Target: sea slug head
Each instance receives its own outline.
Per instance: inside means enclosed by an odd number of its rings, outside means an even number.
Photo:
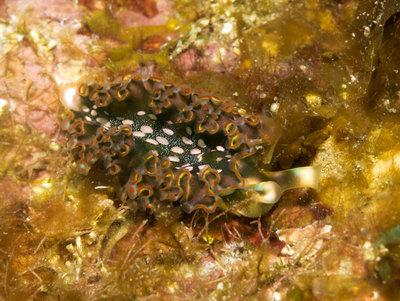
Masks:
[[[312,188],[318,191],[319,185],[320,168],[317,166],[308,166],[274,172],[266,172],[258,178],[247,178],[246,180],[248,184],[244,189],[236,194],[241,196],[244,203],[240,203],[234,211],[237,214],[249,217],[256,217],[265,214],[271,209],[274,204],[278,202],[282,195],[287,190],[297,188]]]

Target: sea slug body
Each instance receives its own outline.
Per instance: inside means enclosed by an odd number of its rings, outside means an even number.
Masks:
[[[253,216],[265,213],[267,207],[279,200],[282,191],[295,187],[317,187],[318,169],[311,167],[304,167],[286,171],[271,173],[263,173],[257,166],[257,158],[271,151],[279,135],[277,128],[271,119],[250,114],[233,102],[211,95],[206,95],[188,88],[180,88],[157,77],[142,79],[133,77],[121,82],[103,86],[96,84],[81,84],[78,89],[80,100],[80,109],[71,111],[63,126],[71,136],[70,142],[78,157],[78,169],[86,175],[93,165],[101,162],[108,174],[118,176],[122,184],[121,198],[133,209],[142,208],[153,208],[158,202],[179,201],[183,210],[188,213],[200,208],[212,213],[217,207],[223,207],[235,200],[240,201],[251,192],[255,192],[259,197],[252,201],[252,205],[236,210],[237,213]]]

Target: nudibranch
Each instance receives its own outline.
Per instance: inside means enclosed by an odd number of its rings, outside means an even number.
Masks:
[[[179,202],[183,210],[188,213],[200,208],[212,213],[219,207],[225,209],[238,204],[232,211],[238,214],[253,217],[266,213],[279,199],[284,190],[299,187],[318,188],[318,167],[303,167],[277,172],[264,172],[258,163],[260,156],[264,158],[270,155],[279,136],[277,128],[272,120],[266,117],[249,114],[242,108],[232,101],[185,88],[180,88],[157,77],[152,77],[144,79],[132,77],[116,83],[105,85],[81,83],[78,89],[79,107],[71,110],[62,126],[71,136],[70,144],[78,156],[78,167],[81,173],[87,174],[93,164],[101,164],[108,174],[117,176],[121,183],[121,199],[134,210],[141,208],[153,208],[162,202]]]

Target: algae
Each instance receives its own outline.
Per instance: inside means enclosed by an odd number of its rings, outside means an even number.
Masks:
[[[289,300],[394,300],[399,298],[399,253],[400,196],[398,185],[400,178],[399,112],[398,39],[400,3],[394,0],[360,1],[309,0],[305,1],[207,1],[177,0],[166,1],[93,1],[49,2],[45,15],[39,1],[24,4],[20,1],[0,2],[2,36],[0,40],[0,156],[0,298],[10,300],[180,299]],[[248,109],[273,118],[281,128],[281,136],[269,163],[259,160],[262,170],[275,170],[311,164],[321,166],[320,191],[302,190],[288,191],[266,216],[252,219],[232,215],[228,208],[210,215],[200,210],[188,216],[172,204],[159,205],[153,215],[146,212],[131,212],[117,201],[118,184],[110,178],[104,178],[96,168],[86,177],[79,176],[65,136],[59,125],[63,109],[58,98],[65,82],[74,83],[84,74],[113,80],[134,72],[141,75],[155,74],[186,85],[238,101]],[[161,25],[151,25],[162,8],[167,16]],[[139,25],[131,26],[121,16],[121,12],[134,16]]]

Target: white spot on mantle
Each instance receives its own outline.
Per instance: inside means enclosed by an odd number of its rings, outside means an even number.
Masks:
[[[171,151],[175,153],[181,154],[185,152],[184,151],[182,148],[175,146],[171,148]]]
[[[141,132],[146,133],[144,134],[148,134],[153,133],[153,129],[149,126],[145,126],[147,125],[143,126],[140,128]]]
[[[174,133],[171,129],[165,128],[162,129],[165,134],[169,135],[173,135]]]
[[[156,139],[160,144],[164,145],[168,145],[169,143],[167,139],[163,137],[159,136],[157,136]]]

